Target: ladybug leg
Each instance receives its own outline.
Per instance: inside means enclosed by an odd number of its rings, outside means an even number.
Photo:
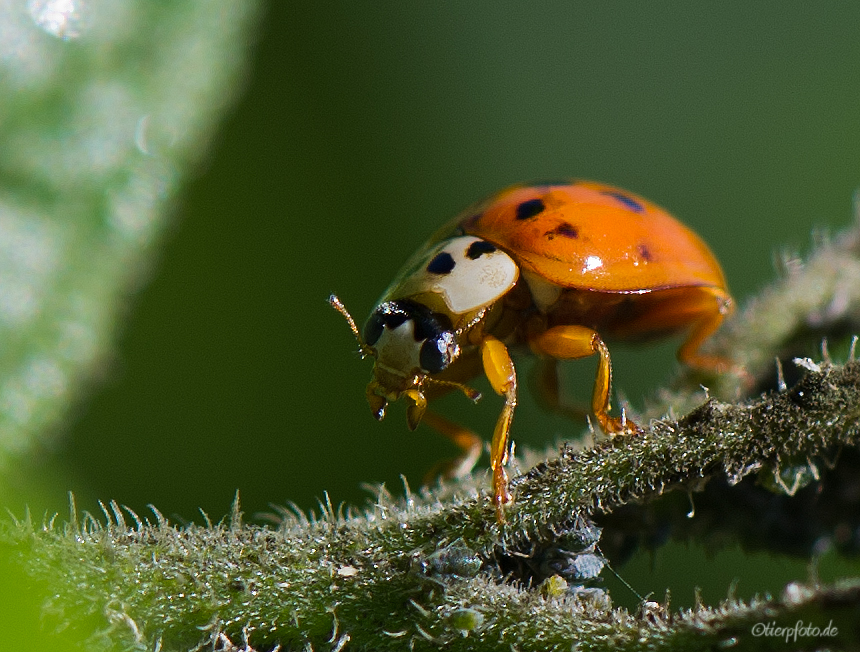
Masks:
[[[425,477],[425,484],[429,484],[435,477],[452,478],[463,477],[473,469],[481,454],[483,446],[482,440],[472,431],[443,417],[429,409],[424,415],[423,422],[447,438],[460,448],[462,452],[460,456],[452,460],[445,461],[434,467]]]
[[[572,420],[579,421],[583,420],[588,413],[588,409],[584,406],[575,406],[563,404],[560,398],[559,382],[557,364],[557,359],[548,357],[538,357],[536,368],[532,379],[535,391],[535,396],[539,403],[545,410],[557,412]]]
[[[697,287],[680,290],[675,293],[672,300],[657,305],[652,312],[641,316],[651,323],[657,323],[671,330],[687,330],[687,336],[677,353],[678,360],[692,367],[716,373],[731,371],[743,377],[747,376],[745,371],[730,360],[720,356],[699,354],[699,348],[719,327],[724,319],[734,310],[730,296],[720,288],[706,287]]]
[[[505,345],[498,338],[488,335],[481,342],[481,355],[485,374],[495,392],[505,397],[505,404],[496,424],[491,445],[491,466],[493,473],[493,500],[499,522],[504,522],[503,506],[511,501],[512,497],[508,489],[508,480],[503,466],[508,462],[509,448],[509,436],[512,419],[517,400],[516,388],[517,384],[515,368]]]
[[[700,317],[696,322],[678,351],[677,357],[681,362],[700,369],[712,370],[718,374],[732,369],[740,373],[744,373],[729,360],[723,357],[699,354],[698,350],[702,343],[716,331],[724,319],[733,310],[729,297],[720,291],[713,290],[708,294],[702,296],[701,305],[697,306]]]
[[[702,343],[711,336],[713,332],[717,330],[723,319],[723,315],[718,313],[697,323],[678,351],[677,356],[680,361],[688,365],[699,369],[712,370],[717,373],[721,373],[733,368],[731,361],[723,357],[699,354],[698,350]]]
[[[598,368],[592,398],[592,410],[602,430],[609,435],[638,432],[640,427],[622,417],[618,418],[608,416],[611,408],[610,394],[612,370],[609,352],[605,344],[595,331],[584,326],[572,325],[559,325],[549,329],[531,339],[530,344],[536,353],[559,359],[576,359],[598,354],[599,358]]]

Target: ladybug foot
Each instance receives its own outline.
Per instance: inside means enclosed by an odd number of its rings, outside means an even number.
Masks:
[[[638,435],[644,431],[635,423],[627,418],[623,412],[621,417],[610,417],[607,415],[595,415],[604,433],[612,437],[623,435]]]
[[[508,480],[507,475],[501,466],[497,466],[493,471],[493,489],[494,491],[493,502],[496,512],[497,520],[499,524],[505,523],[504,506],[512,502],[513,498],[508,488]]]

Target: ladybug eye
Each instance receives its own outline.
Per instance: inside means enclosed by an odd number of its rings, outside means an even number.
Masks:
[[[384,328],[384,322],[381,316],[375,311],[368,319],[364,326],[362,334],[365,343],[370,346],[374,346],[381,336]]]
[[[450,331],[444,331],[432,339],[426,340],[421,347],[419,357],[419,361],[422,369],[431,374],[440,372],[449,366],[459,353],[459,347],[454,340],[454,334]]]
[[[367,346],[378,347],[379,360],[383,360],[387,366],[408,371],[420,367],[425,373],[434,374],[446,368],[456,359],[460,352],[450,319],[446,315],[434,312],[427,306],[409,299],[382,302],[373,312],[364,326],[363,337]],[[408,321],[409,329],[400,329]],[[389,332],[388,339],[382,336]]]
[[[377,307],[368,319],[364,326],[362,334],[365,342],[370,346],[374,346],[382,335],[384,328],[395,329],[402,325],[410,316],[408,312],[397,302],[392,301],[384,303]]]

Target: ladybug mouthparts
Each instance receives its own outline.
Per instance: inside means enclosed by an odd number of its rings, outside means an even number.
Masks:
[[[386,409],[389,401],[394,401],[404,396],[407,401],[407,424],[410,431],[415,430],[422,420],[427,407],[427,401],[420,387],[424,379],[422,376],[415,376],[411,380],[395,374],[391,374],[377,364],[374,370],[374,379],[367,385],[366,394],[373,416],[378,420],[384,419]],[[399,377],[404,384],[408,386],[404,389],[389,390],[390,385],[380,383],[380,378],[392,380]]]

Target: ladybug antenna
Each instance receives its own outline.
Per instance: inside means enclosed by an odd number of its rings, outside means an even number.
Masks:
[[[369,356],[376,357],[377,353],[375,349],[365,343],[353,318],[342,302],[336,295],[332,294],[328,300],[329,304],[345,318],[356,340],[357,340],[362,358]]]

